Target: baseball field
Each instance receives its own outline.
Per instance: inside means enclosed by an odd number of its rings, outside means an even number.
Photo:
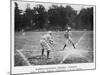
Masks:
[[[56,44],[52,49],[50,53],[50,57],[51,58],[47,59],[46,55],[46,49],[45,51],[45,55],[41,57],[41,49],[40,42],[41,36],[45,34],[46,33],[48,32],[35,32],[29,31],[31,32],[24,32],[24,34],[21,32],[16,32],[15,35],[14,47],[15,51],[15,66],[24,66],[25,64],[25,62],[30,63],[27,65],[42,65],[59,64],[66,64],[83,63],[90,63],[94,62],[94,58],[92,57],[94,57],[93,38],[93,31],[71,31],[72,33],[72,40],[74,43],[76,47],[75,50],[70,43],[67,46],[63,51],[62,49],[65,43],[66,39],[64,37],[64,32],[62,31],[56,31],[58,32],[54,31],[53,33],[54,41]],[[24,65],[23,64],[24,62]]]

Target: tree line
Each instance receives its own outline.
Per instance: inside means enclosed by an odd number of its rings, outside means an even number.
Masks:
[[[14,14],[15,18],[14,19],[15,23],[14,21],[15,27],[15,31],[20,31],[25,30],[23,31],[34,30],[39,30],[37,31],[42,30],[62,30],[60,31],[66,30],[66,27],[69,26],[73,29],[77,29],[75,30],[82,29],[93,30],[93,7],[87,8],[85,8],[81,9],[79,13],[70,6],[67,6],[65,7],[61,5],[60,6],[54,5],[50,6],[48,10],[46,10],[46,9],[43,5],[39,4],[35,6],[31,9],[29,4],[27,4],[25,11],[24,11],[20,9],[19,10],[18,4],[19,3],[15,2]]]

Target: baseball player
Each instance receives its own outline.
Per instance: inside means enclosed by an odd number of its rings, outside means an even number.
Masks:
[[[42,55],[41,53],[42,57],[44,54],[44,50],[47,50],[47,58],[49,58],[49,53],[50,55],[51,48],[53,44],[53,42],[52,31],[49,31],[49,32],[41,37],[40,44],[42,48]]]
[[[73,42],[72,41],[71,35],[72,35],[70,31],[72,29],[69,27],[67,27],[67,29],[64,34],[65,39],[66,37],[66,42],[63,48],[63,50],[64,50],[68,43],[69,41],[71,43],[74,48],[75,48],[75,46]]]

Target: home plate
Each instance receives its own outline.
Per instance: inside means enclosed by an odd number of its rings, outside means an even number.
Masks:
[[[70,48],[66,48],[65,50],[60,53],[63,54],[63,58],[61,62],[59,63],[63,63],[67,58],[76,58],[74,57],[79,58],[85,58],[86,55],[88,55],[88,51],[83,49],[78,49]]]

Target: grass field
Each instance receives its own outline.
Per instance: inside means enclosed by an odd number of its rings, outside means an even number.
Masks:
[[[56,47],[54,47],[50,53],[50,59],[47,59],[46,56],[46,49],[45,52],[45,56],[41,57],[41,51],[40,42],[39,42],[42,35],[43,35],[47,32],[25,32],[25,36],[24,34],[23,36],[21,32],[16,32],[15,35],[15,51],[20,50],[25,57],[29,62],[32,65],[40,65],[55,64],[59,64],[66,63],[64,64],[77,63],[82,63],[93,62],[93,32],[91,31],[72,31],[72,37],[73,41],[76,45],[76,49],[72,49],[74,48],[69,44],[66,48],[66,49],[62,51],[63,50],[61,50],[64,44],[66,39],[63,37],[63,33],[65,32],[53,32],[54,40],[57,44]],[[15,61],[19,61],[17,59],[19,58],[16,58]],[[16,55],[16,52],[15,53]],[[15,63],[16,65],[16,62]]]

